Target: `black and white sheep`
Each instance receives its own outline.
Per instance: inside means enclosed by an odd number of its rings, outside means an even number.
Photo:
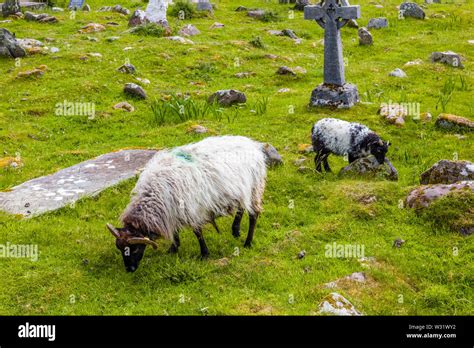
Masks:
[[[202,258],[208,257],[209,252],[202,233],[202,227],[208,223],[213,223],[215,218],[236,213],[232,228],[232,232],[235,237],[240,237],[240,223],[245,210],[249,213],[249,228],[245,246],[250,248],[258,216],[262,209],[262,197],[264,192],[266,179],[266,158],[263,144],[241,136],[223,136],[221,137],[210,137],[196,143],[158,152],[145,167],[133,191],[131,201],[120,218],[124,228],[116,228],[109,224],[106,225],[116,238],[116,246],[122,253],[126,270],[132,272],[136,270],[147,245],[157,248],[156,238],[162,237],[173,242],[169,252],[175,253],[180,245],[179,230],[185,227],[191,227],[199,242]]]
[[[389,143],[384,141],[374,132],[367,127],[358,123],[354,123],[332,118],[324,118],[315,123],[312,129],[312,140],[313,148],[316,154],[315,159],[316,170],[321,172],[321,165],[323,162],[326,172],[331,171],[327,159],[330,153],[342,156],[348,155],[349,164],[357,159],[371,155],[375,157],[380,164],[384,163],[386,154],[388,150]]]

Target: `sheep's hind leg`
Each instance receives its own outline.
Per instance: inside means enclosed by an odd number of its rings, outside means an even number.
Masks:
[[[324,167],[326,172],[331,172],[331,169],[328,163],[328,158],[329,154],[325,154],[323,159]]]
[[[255,229],[259,213],[250,214],[249,212],[249,229],[246,241],[245,242],[244,247],[249,248],[251,247],[252,242]]]
[[[211,223],[217,232],[217,233],[221,234],[221,232],[215,220],[213,219],[211,222]]]
[[[232,225],[232,235],[236,238],[240,237],[240,226],[244,211],[242,208],[239,208],[236,213],[234,221]]]
[[[176,233],[174,235],[174,241],[173,243],[168,250],[168,253],[173,254],[177,253],[180,245],[180,240],[179,235],[180,234]]]
[[[193,231],[197,238],[199,242],[201,254],[201,259],[204,259],[208,257],[209,256],[209,252],[202,233],[202,229],[200,228],[198,228]]]
[[[315,157],[314,161],[315,163],[315,167],[316,171],[320,172],[321,174],[322,170],[321,165],[322,159],[321,152],[317,151]]]

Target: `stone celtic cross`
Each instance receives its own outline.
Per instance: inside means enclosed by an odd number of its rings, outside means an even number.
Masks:
[[[304,19],[310,20],[314,20],[325,30],[324,43],[324,83],[339,86],[345,85],[344,70],[344,63],[342,53],[342,45],[340,33],[340,29],[351,19],[356,19],[360,17],[360,6],[341,6],[338,0],[323,0],[320,5],[310,5],[304,7]]]

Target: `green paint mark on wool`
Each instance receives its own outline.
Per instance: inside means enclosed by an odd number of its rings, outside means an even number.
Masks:
[[[192,158],[191,155],[182,151],[179,150],[174,152],[175,156],[187,162],[192,162]]]

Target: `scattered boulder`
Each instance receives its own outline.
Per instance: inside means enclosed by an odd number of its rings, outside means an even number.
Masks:
[[[422,8],[417,4],[413,2],[405,2],[400,5],[400,9],[399,10],[402,17],[410,17],[418,19],[423,19],[425,18],[425,14]]]
[[[31,12],[27,11],[24,14],[24,18],[29,21],[36,21],[42,23],[54,23],[58,22],[57,18],[48,14],[45,13],[41,14],[35,14]]]
[[[117,5],[113,6],[104,6],[99,9],[98,12],[116,12],[127,16],[130,15],[130,10],[121,6],[122,5]]]
[[[120,109],[127,112],[133,112],[135,109],[132,105],[127,102],[121,102],[116,104],[112,107],[115,109]]]
[[[106,27],[100,24],[96,23],[90,23],[86,25],[79,30],[79,33],[87,33],[100,32],[106,30]]]
[[[249,10],[247,13],[248,16],[254,18],[258,19],[262,19],[264,16],[266,12],[265,10],[257,9],[255,10]]]
[[[372,177],[380,176],[389,180],[396,181],[398,180],[398,173],[389,160],[385,157],[385,162],[380,165],[373,155],[366,157],[360,158],[351,163],[345,167],[340,171],[339,175],[350,175]]]
[[[447,51],[445,52],[433,52],[431,55],[431,61],[433,62],[437,62],[445,64],[453,67],[460,68],[464,68],[464,66],[461,61],[463,59],[456,53],[451,51]]]
[[[267,33],[271,35],[278,36],[283,36],[283,32],[280,30],[268,30]]]
[[[146,18],[146,12],[142,10],[138,9],[139,10],[135,10],[129,20],[128,25],[130,27],[135,27],[143,25],[149,22]]]
[[[11,32],[4,28],[0,28],[0,56],[11,58],[18,58],[26,56],[26,52],[25,50]]]
[[[211,26],[210,29],[214,29],[223,28],[226,26],[223,24],[218,22],[214,22]]]
[[[278,68],[277,73],[277,74],[282,75],[287,75],[296,76],[296,73],[290,68],[286,66],[282,66]]]
[[[319,305],[319,313],[326,314],[330,314],[342,316],[361,316],[362,314],[356,310],[354,306],[345,298],[341,295],[335,292],[333,292],[324,298]]]
[[[375,29],[379,29],[383,28],[388,27],[388,19],[384,17],[380,17],[376,18],[371,18],[368,23],[367,28],[370,29],[374,28]]]
[[[225,90],[220,90],[216,92],[208,98],[208,103],[212,104],[216,102],[221,106],[230,106],[236,104],[246,103],[247,99],[244,93],[237,90],[231,89]]]
[[[406,205],[410,208],[418,209],[427,208],[434,201],[451,193],[455,192],[470,191],[474,192],[474,181],[462,181],[451,184],[447,184],[425,185],[416,188],[410,192],[406,199]]]
[[[441,160],[436,163],[430,168],[421,174],[420,179],[420,183],[424,185],[431,184],[450,184],[462,181],[470,180],[474,180],[474,163],[467,161],[461,161]]]
[[[407,76],[405,72],[401,69],[399,68],[397,68],[395,69],[389,73],[389,76],[401,78],[406,78]]]
[[[140,99],[146,99],[147,97],[146,93],[143,88],[138,85],[134,83],[126,83],[124,87],[124,92],[129,95]]]
[[[136,70],[135,66],[129,63],[125,63],[117,69],[119,71],[123,73],[134,74],[135,74]]]
[[[351,274],[342,278],[340,278],[334,281],[324,284],[326,288],[333,288],[337,287],[341,284],[339,283],[350,282],[365,283],[367,279],[365,273],[363,272],[355,272]]]
[[[179,35],[186,36],[192,36],[200,34],[200,32],[195,26],[191,24],[188,24],[179,30]]]
[[[282,29],[282,34],[285,36],[289,37],[296,40],[297,39],[298,39],[297,35],[295,34],[293,30],[289,29],[284,29],[283,31]]]
[[[40,66],[31,70],[28,70],[20,72],[17,75],[18,78],[31,77],[38,77],[44,75],[47,69],[47,66],[45,65],[40,65]]]
[[[443,113],[438,115],[435,125],[440,128],[447,130],[452,130],[472,132],[474,129],[474,122],[466,118],[459,116],[448,114]]]
[[[393,247],[400,248],[405,242],[405,240],[400,239],[402,238],[396,238],[398,239],[394,240],[393,245]]]
[[[372,36],[369,31],[364,27],[362,27],[358,29],[359,45],[371,45],[373,44],[373,40]]]
[[[403,126],[405,123],[404,119],[408,114],[408,108],[404,105],[396,103],[392,104],[387,104],[383,103],[378,111],[381,116],[385,117],[388,122],[395,125],[399,126]]]
[[[266,162],[267,166],[272,167],[278,166],[283,164],[283,160],[281,156],[278,152],[275,147],[268,143],[264,143],[266,144],[263,144],[263,151],[266,156]]]

